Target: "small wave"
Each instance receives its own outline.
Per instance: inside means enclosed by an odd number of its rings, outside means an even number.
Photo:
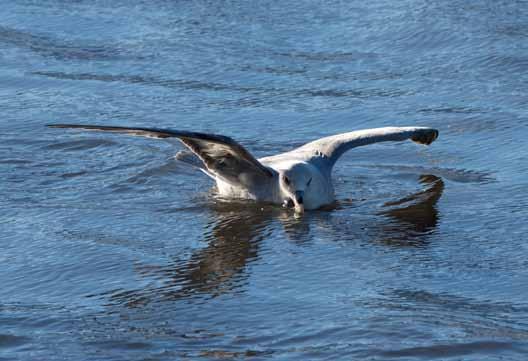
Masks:
[[[412,94],[412,92],[395,89],[391,90],[373,89],[364,89],[303,89],[291,92],[291,93],[296,96],[327,97],[336,98],[344,97],[348,98],[367,99],[375,97],[398,97]]]
[[[290,58],[308,60],[308,61],[325,62],[347,62],[355,60],[373,60],[378,59],[381,57],[378,53],[370,52],[307,52],[296,51],[292,52],[285,52],[277,53],[277,55]]]
[[[288,66],[259,66],[250,64],[247,64],[240,66],[239,70],[244,71],[255,72],[260,73],[276,75],[284,75],[289,76],[306,74],[308,70],[303,67],[301,68],[296,68]]]
[[[432,168],[417,166],[393,165],[362,165],[362,167],[371,168],[388,169],[398,171],[402,171],[420,174],[431,174],[452,181],[462,183],[486,183],[495,181],[495,179],[491,173],[470,170],[450,168]]]
[[[62,60],[103,60],[129,58],[130,56],[122,49],[109,47],[100,45],[80,44],[80,45],[62,41],[53,38],[49,36],[37,35],[31,33],[2,26],[0,26],[0,43],[11,45],[21,48],[25,48],[44,56],[56,58]]]
[[[66,80],[88,80],[108,82],[121,82],[151,86],[158,86],[188,90],[223,91],[240,93],[246,95],[241,99],[236,99],[235,101],[223,100],[222,102],[227,103],[231,102],[238,107],[243,106],[255,106],[262,102],[269,104],[271,98],[273,103],[286,99],[290,101],[294,101],[299,98],[312,97],[344,98],[367,99],[375,97],[398,97],[412,94],[412,92],[395,89],[386,89],[368,88],[346,89],[326,88],[328,89],[308,88],[289,88],[271,87],[273,88],[260,87],[242,86],[234,84],[228,84],[181,79],[167,79],[135,75],[79,73],[70,73],[43,71],[38,71],[31,74]]]
[[[467,114],[480,113],[484,112],[483,110],[476,108],[466,107],[448,106],[444,106],[446,107],[426,108],[425,108],[417,110],[417,112],[424,113],[454,113]]]
[[[30,338],[22,336],[18,336],[10,334],[0,334],[0,349],[4,348],[15,347],[22,345],[26,343],[30,342]]]
[[[169,160],[169,161],[161,165],[149,168],[133,176],[128,178],[126,181],[130,183],[139,184],[143,184],[148,182],[152,178],[162,177],[168,175],[173,174],[177,172],[187,172],[190,170],[193,174],[197,172],[193,169],[186,166],[188,165],[182,163],[175,160]]]
[[[526,348],[511,342],[487,341],[478,341],[474,342],[445,344],[439,344],[427,346],[423,346],[404,348],[393,350],[379,351],[380,355],[392,357],[420,357],[432,358],[443,357],[441,358],[467,355],[473,355],[481,353],[489,354],[490,351],[503,351],[507,350],[522,353],[526,352]]]
[[[11,164],[16,165],[29,164],[33,163],[33,162],[29,160],[19,159],[0,159],[0,164]]]
[[[507,36],[512,37],[524,38],[528,37],[528,26],[524,23],[520,24],[509,24],[499,25],[495,28],[495,32],[498,34]]]
[[[471,60],[473,65],[473,66],[478,65],[485,69],[504,71],[508,72],[508,74],[526,74],[528,71],[528,56],[522,55],[500,55],[493,53],[494,54],[477,57]]]
[[[74,178],[88,174],[88,172],[86,171],[78,171],[80,172],[75,172],[65,173],[60,175],[61,178],[66,179]]]
[[[86,342],[86,345],[91,345],[96,346],[102,349],[119,350],[124,350],[122,351],[131,350],[145,350],[150,349],[154,346],[150,343],[144,342],[138,342],[140,341],[135,342],[127,340],[107,340],[103,341],[98,341]]]
[[[240,359],[260,357],[268,357],[273,354],[273,350],[267,350],[263,351],[259,350],[232,351],[221,350],[205,350],[201,351],[195,355],[193,354],[186,354],[185,357],[204,357],[208,359]]]
[[[233,90],[243,92],[248,92],[257,90],[253,88],[234,86],[219,83],[196,81],[198,80],[172,79],[167,79],[155,77],[133,75],[111,74],[77,73],[70,73],[46,71],[36,71],[31,74],[66,80],[86,80],[108,82],[121,82],[151,86],[160,86],[168,88],[177,88],[191,90],[198,90],[221,91]]]
[[[96,148],[100,146],[112,146],[118,144],[115,142],[110,140],[102,139],[81,139],[83,140],[70,141],[57,143],[48,145],[44,147],[44,149],[53,150],[78,151],[91,149]]]

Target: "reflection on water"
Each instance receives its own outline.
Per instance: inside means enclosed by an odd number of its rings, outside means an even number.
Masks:
[[[257,208],[241,205],[230,205],[226,203],[211,207],[212,220],[206,225],[204,241],[207,246],[198,250],[188,259],[183,260],[175,257],[173,262],[163,266],[139,265],[135,268],[142,277],[160,279],[163,285],[154,289],[127,291],[111,295],[110,302],[124,303],[130,307],[141,305],[157,300],[172,300],[199,295],[214,297],[227,292],[234,292],[241,287],[246,276],[244,272],[247,264],[258,257],[258,249],[260,241],[269,234],[268,227],[277,210],[269,207],[263,208]]]
[[[130,307],[141,305],[157,300],[173,300],[200,295],[208,297],[214,297],[227,292],[234,292],[243,285],[244,280],[247,276],[245,270],[248,263],[258,258],[259,243],[271,232],[268,228],[276,213],[282,211],[270,207],[258,208],[241,205],[230,205],[226,203],[211,207],[212,220],[206,225],[204,241],[207,246],[198,250],[188,259],[183,260],[175,257],[173,262],[163,266],[141,265],[136,266],[137,271],[142,277],[160,279],[163,285],[154,289],[139,290],[122,292],[110,296],[111,302],[124,303]]]
[[[153,265],[139,264],[135,266],[136,272],[143,278],[155,280],[162,285],[156,287],[123,291],[104,295],[109,298],[111,304],[123,304],[129,307],[138,307],[153,302],[173,301],[184,298],[203,297],[207,298],[214,297],[227,293],[241,292],[248,277],[248,265],[263,256],[259,255],[259,246],[263,240],[270,236],[275,224],[281,225],[288,240],[300,246],[311,240],[310,227],[332,228],[332,212],[346,207],[346,203],[338,204],[332,209],[310,212],[301,217],[294,217],[291,211],[272,206],[220,202],[210,206],[211,219],[205,227],[203,241],[206,246],[197,250],[186,260],[174,256],[172,262],[162,265]],[[380,240],[387,245],[396,246],[417,246],[427,244],[427,236],[436,227],[438,219],[436,204],[442,195],[444,184],[441,178],[430,175],[423,175],[418,179],[428,188],[398,200],[385,203],[384,208],[379,214],[392,220],[388,225],[381,217],[378,224],[369,224],[370,229],[379,229],[378,234],[369,233],[373,240]]]
[[[438,221],[438,213],[436,205],[442,194],[444,189],[444,183],[442,179],[433,175],[421,175],[420,182],[429,187],[425,190],[411,195],[395,201],[388,202],[383,206],[391,208],[378,213],[391,219],[391,224],[383,226],[383,229],[386,233],[383,238],[383,242],[388,245],[405,246],[421,246],[427,244],[427,235],[431,233],[436,228]]]

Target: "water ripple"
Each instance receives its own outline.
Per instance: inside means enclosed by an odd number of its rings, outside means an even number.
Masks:
[[[220,103],[238,107],[243,106],[253,106],[266,105],[271,103],[278,102],[293,98],[314,97],[368,99],[375,97],[399,97],[412,94],[412,92],[406,90],[390,89],[363,88],[353,89],[334,89],[330,88],[324,89],[303,88],[295,89],[275,87],[270,88],[266,87],[246,86],[242,86],[234,84],[227,84],[184,79],[165,79],[153,77],[148,77],[136,75],[118,75],[83,73],[70,73],[39,71],[31,74],[67,80],[92,80],[106,82],[122,82],[150,86],[158,86],[177,89],[188,90],[203,90],[211,92],[234,92],[242,94],[244,97],[233,100],[227,100],[223,99],[219,102],[211,99],[211,104]]]
[[[428,359],[442,357],[451,357],[481,354],[485,355],[494,354],[505,354],[497,351],[506,351],[510,354],[524,354],[527,350],[524,344],[520,343],[493,341],[480,341],[478,342],[456,343],[436,344],[429,346],[424,346],[404,348],[393,350],[379,351],[373,350],[374,354],[378,353],[379,355],[389,357],[424,357]]]
[[[126,50],[104,46],[99,44],[95,45],[73,43],[65,41],[61,41],[48,36],[40,35],[35,35],[31,33],[2,26],[0,26],[0,43],[4,44],[28,49],[42,56],[51,57],[61,60],[81,60],[85,61],[102,60],[116,60],[130,56]]]

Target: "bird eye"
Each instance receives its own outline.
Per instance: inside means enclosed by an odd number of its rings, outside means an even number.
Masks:
[[[307,182],[307,186],[309,186],[312,180],[312,178],[309,178],[311,179]]]
[[[290,181],[288,177],[284,176],[283,179],[286,185],[289,185],[290,183]]]

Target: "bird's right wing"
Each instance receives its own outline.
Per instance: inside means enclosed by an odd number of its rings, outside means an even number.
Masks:
[[[219,135],[164,129],[109,126],[65,124],[53,124],[48,126],[54,128],[73,128],[87,130],[112,132],[154,138],[177,138],[195,154],[199,157],[207,169],[207,173],[213,175],[217,176],[227,182],[234,184],[244,184],[256,179],[269,178],[273,177],[272,172],[257,160],[243,147],[231,138]]]

